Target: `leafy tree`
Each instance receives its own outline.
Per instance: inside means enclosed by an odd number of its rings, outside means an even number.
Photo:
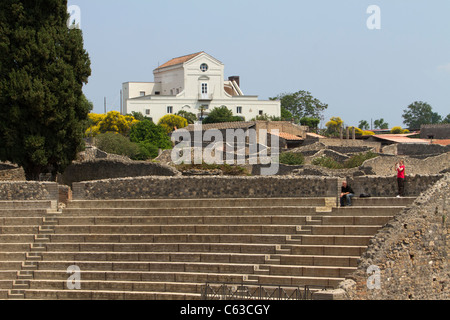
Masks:
[[[234,116],[232,111],[225,106],[220,106],[222,107],[215,108],[211,111],[208,117],[203,120],[203,124],[220,123],[228,122],[243,121],[242,117]]]
[[[176,129],[181,129],[188,126],[188,122],[185,118],[175,115],[170,115],[172,114],[168,115],[167,115],[160,119],[159,123],[157,124],[161,126],[166,130],[167,134],[173,133],[172,132]]]
[[[147,120],[144,120],[132,126],[130,133],[130,141],[137,143],[150,143],[158,148],[163,149],[168,149],[172,148],[172,144],[170,139],[165,129],[161,126],[155,124],[151,121]]]
[[[402,116],[404,120],[404,124],[411,129],[420,129],[421,125],[428,124],[437,124],[442,122],[442,117],[438,114],[432,111],[432,107],[428,103],[416,101],[408,106],[404,112]]]
[[[198,119],[196,115],[194,113],[186,111],[187,110],[182,110],[175,114],[186,119],[189,125],[190,124],[194,124]]]
[[[299,91],[295,93],[287,93],[281,94],[274,98],[270,98],[270,100],[280,100],[282,108],[291,113],[292,117],[295,119],[296,123],[299,123],[300,119],[304,117],[321,118],[324,110],[328,109],[328,105],[323,103],[318,99],[313,97],[310,92],[304,91]]]
[[[140,121],[148,120],[153,121],[152,118],[144,116],[141,112],[137,112],[133,111],[131,114],[131,115],[135,120]]]
[[[333,135],[339,134],[340,130],[340,129],[343,125],[344,122],[343,121],[340,117],[332,117],[328,123],[326,123],[327,131],[328,134]]]
[[[300,119],[300,124],[304,126],[308,126],[309,128],[313,130],[317,130],[318,126],[320,123],[320,119],[308,117],[302,117],[304,118]]]
[[[389,124],[385,122],[386,121],[382,118],[374,121],[374,125],[375,129],[380,129],[385,130],[389,128]]]
[[[129,115],[123,116],[119,112],[115,111],[111,111],[105,115],[103,114],[90,114],[88,115],[91,121],[91,126],[87,129],[86,134],[88,136],[95,136],[101,133],[106,133],[108,132],[125,135],[129,135],[128,134],[132,126],[138,122],[133,116]]]
[[[405,129],[405,130],[401,127],[400,126],[396,126],[391,129],[391,134],[400,134],[409,133],[409,130]]]
[[[89,56],[84,49],[82,32],[78,29],[69,29],[66,24],[69,17],[67,10],[67,1],[43,0],[36,1],[26,0],[2,0],[0,6],[0,160],[13,162],[22,167],[28,180],[38,180],[41,173],[51,172],[54,176],[65,169],[76,157],[77,153],[83,149],[83,130],[92,104],[88,103],[83,94],[82,87],[86,84],[91,73]]]
[[[95,139],[95,145],[100,149],[108,153],[126,156],[133,159],[137,155],[138,155],[140,151],[139,144],[131,142],[128,138],[122,135],[110,132],[107,133],[99,134]]]
[[[371,128],[370,127],[369,123],[365,120],[361,120],[359,123],[358,127],[363,130],[367,130]]]
[[[447,124],[450,123],[450,114],[449,114],[445,117],[447,118],[444,118],[442,122],[443,124]]]

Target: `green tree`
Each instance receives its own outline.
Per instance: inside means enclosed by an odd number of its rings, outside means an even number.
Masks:
[[[323,113],[328,107],[328,105],[323,103],[318,99],[313,97],[310,92],[304,91],[299,91],[295,93],[287,93],[281,94],[269,100],[280,100],[282,108],[291,113],[296,123],[299,123],[301,118],[306,117],[316,118],[321,119]]]
[[[340,131],[340,129],[343,125],[344,122],[343,121],[340,117],[332,117],[329,122],[326,123],[327,130],[327,134],[332,135],[338,135]]]
[[[169,134],[173,132],[173,131],[177,129],[181,129],[188,126],[188,122],[185,118],[175,115],[170,114],[165,116],[159,120],[158,125],[162,126],[166,131],[168,135]]]
[[[186,111],[187,110],[182,110],[175,114],[186,119],[189,125],[190,124],[194,124],[198,119],[196,115],[194,113]]]
[[[443,124],[447,124],[450,123],[450,114],[449,114],[445,117],[447,118],[444,118],[442,122]]]
[[[442,122],[442,117],[438,114],[433,111],[431,106],[427,103],[419,101],[420,102],[416,101],[408,106],[404,112],[402,116],[404,120],[404,124],[411,129],[420,129],[421,125],[428,124],[437,124]]]
[[[303,117],[305,118],[300,119],[300,124],[306,126],[307,126],[314,131],[317,130],[318,126],[320,122],[320,119],[308,117]]]
[[[51,172],[54,176],[58,172],[62,172],[76,157],[77,153],[83,149],[83,131],[91,105],[83,96],[82,87],[86,84],[91,73],[89,56],[84,49],[82,32],[78,29],[69,29],[66,24],[69,17],[67,10],[67,1],[63,0],[2,0],[0,6],[0,160],[13,162],[23,167],[28,180],[38,180],[41,173]]]
[[[367,130],[371,128],[370,127],[369,123],[365,120],[361,120],[359,123],[358,127],[363,130]]]
[[[130,131],[130,141],[137,143],[150,143],[158,148],[163,149],[171,149],[172,145],[171,141],[164,128],[155,124],[149,120],[144,120],[134,125],[133,125]]]
[[[222,107],[215,108],[211,111],[208,117],[203,120],[203,124],[221,123],[228,122],[243,121],[242,117],[234,116],[232,111],[225,106],[220,106]]]
[[[385,130],[389,128],[389,124],[385,122],[386,121],[382,118],[374,121],[374,125],[375,129],[380,129]]]

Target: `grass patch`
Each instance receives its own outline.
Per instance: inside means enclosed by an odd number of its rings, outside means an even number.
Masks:
[[[201,164],[184,164],[178,165],[177,164],[176,169],[182,172],[184,171],[193,170],[220,170],[222,171],[224,175],[231,176],[248,176],[250,175],[246,169],[242,167],[238,166],[234,166],[226,164],[219,165],[217,164],[209,164],[203,163]]]
[[[305,163],[305,159],[303,154],[299,153],[292,153],[289,152],[281,154],[279,160],[281,164],[290,165],[302,165]]]
[[[346,169],[355,168],[360,166],[366,161],[378,157],[377,153],[370,152],[357,154],[342,163],[339,162],[329,157],[324,156],[313,160],[311,164],[333,169]]]

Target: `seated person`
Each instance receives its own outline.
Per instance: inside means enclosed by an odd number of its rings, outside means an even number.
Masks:
[[[340,203],[342,207],[343,207],[347,206],[345,205],[352,206],[352,199],[354,196],[354,192],[351,187],[346,183],[348,182],[343,182],[341,190]]]

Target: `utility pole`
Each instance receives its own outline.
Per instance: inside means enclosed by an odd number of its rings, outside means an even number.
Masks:
[[[107,101],[105,96],[104,101],[104,112],[106,115],[107,111],[107,105],[106,107]]]

